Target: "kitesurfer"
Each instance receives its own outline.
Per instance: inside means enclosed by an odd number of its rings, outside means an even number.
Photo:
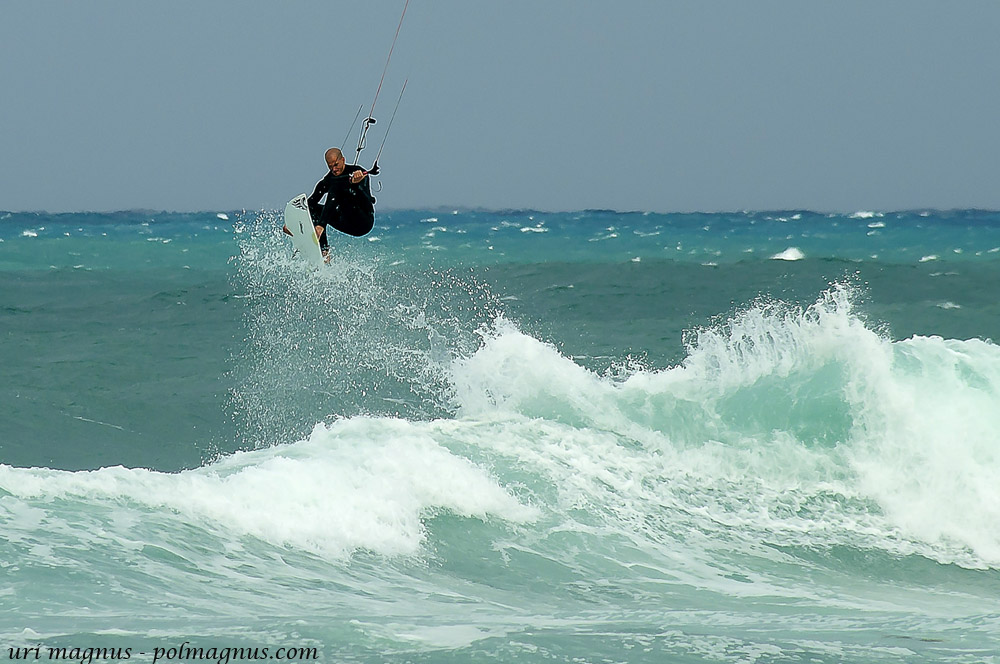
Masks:
[[[357,237],[364,236],[372,230],[374,223],[374,198],[371,194],[369,172],[357,165],[348,165],[340,148],[329,148],[324,155],[329,171],[317,184],[308,200],[311,217],[316,225],[321,247],[325,250],[328,246],[325,230],[327,226],[349,235]],[[319,201],[326,195],[325,205]]]
[[[360,237],[370,232],[374,225],[374,207],[375,199],[371,193],[369,172],[357,165],[348,165],[340,148],[329,148],[324,155],[329,170],[316,185],[312,194],[308,199],[309,210],[323,253],[327,254],[329,244],[326,231],[327,226],[331,226],[335,229],[351,236]],[[326,196],[326,203],[319,202]],[[373,169],[372,174],[378,173]]]

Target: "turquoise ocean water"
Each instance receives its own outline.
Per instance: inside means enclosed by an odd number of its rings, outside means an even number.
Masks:
[[[293,257],[275,212],[64,214],[0,213],[0,659],[49,659],[49,647],[79,661],[245,661],[402,662],[1000,662],[1000,347],[1000,213],[983,211],[822,214],[803,211],[715,214],[413,210],[384,212],[368,238],[335,237],[333,264],[315,271]]]

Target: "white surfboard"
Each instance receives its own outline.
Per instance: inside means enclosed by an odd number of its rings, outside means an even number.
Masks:
[[[306,194],[300,194],[287,203],[284,215],[284,227],[289,231],[292,242],[296,249],[299,256],[311,264],[324,265],[324,259],[320,248],[319,239],[316,234],[314,225],[309,214]]]

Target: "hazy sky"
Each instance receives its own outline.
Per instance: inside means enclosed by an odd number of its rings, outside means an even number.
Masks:
[[[826,211],[972,207],[1000,208],[1000,7],[996,0],[727,1],[695,0],[410,0],[361,163],[370,167],[404,80],[410,80],[383,154],[380,208],[457,207],[677,211],[805,208]],[[324,175],[324,149],[341,145],[359,106],[371,106],[404,0],[193,1],[5,0],[0,8],[0,209],[54,211],[276,209]],[[345,146],[352,161],[358,126]]]

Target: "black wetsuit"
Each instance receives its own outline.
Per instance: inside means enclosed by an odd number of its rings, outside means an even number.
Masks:
[[[310,213],[315,224],[325,226],[330,226],[343,233],[358,237],[365,235],[372,230],[374,223],[374,206],[375,200],[370,191],[370,178],[366,177],[356,184],[350,182],[350,176],[353,172],[365,170],[356,165],[345,165],[343,173],[337,177],[329,172],[318,182],[312,194],[308,199]],[[320,238],[321,247],[325,249],[328,245],[327,234],[325,231]],[[327,194],[327,199],[325,205],[319,202]]]

